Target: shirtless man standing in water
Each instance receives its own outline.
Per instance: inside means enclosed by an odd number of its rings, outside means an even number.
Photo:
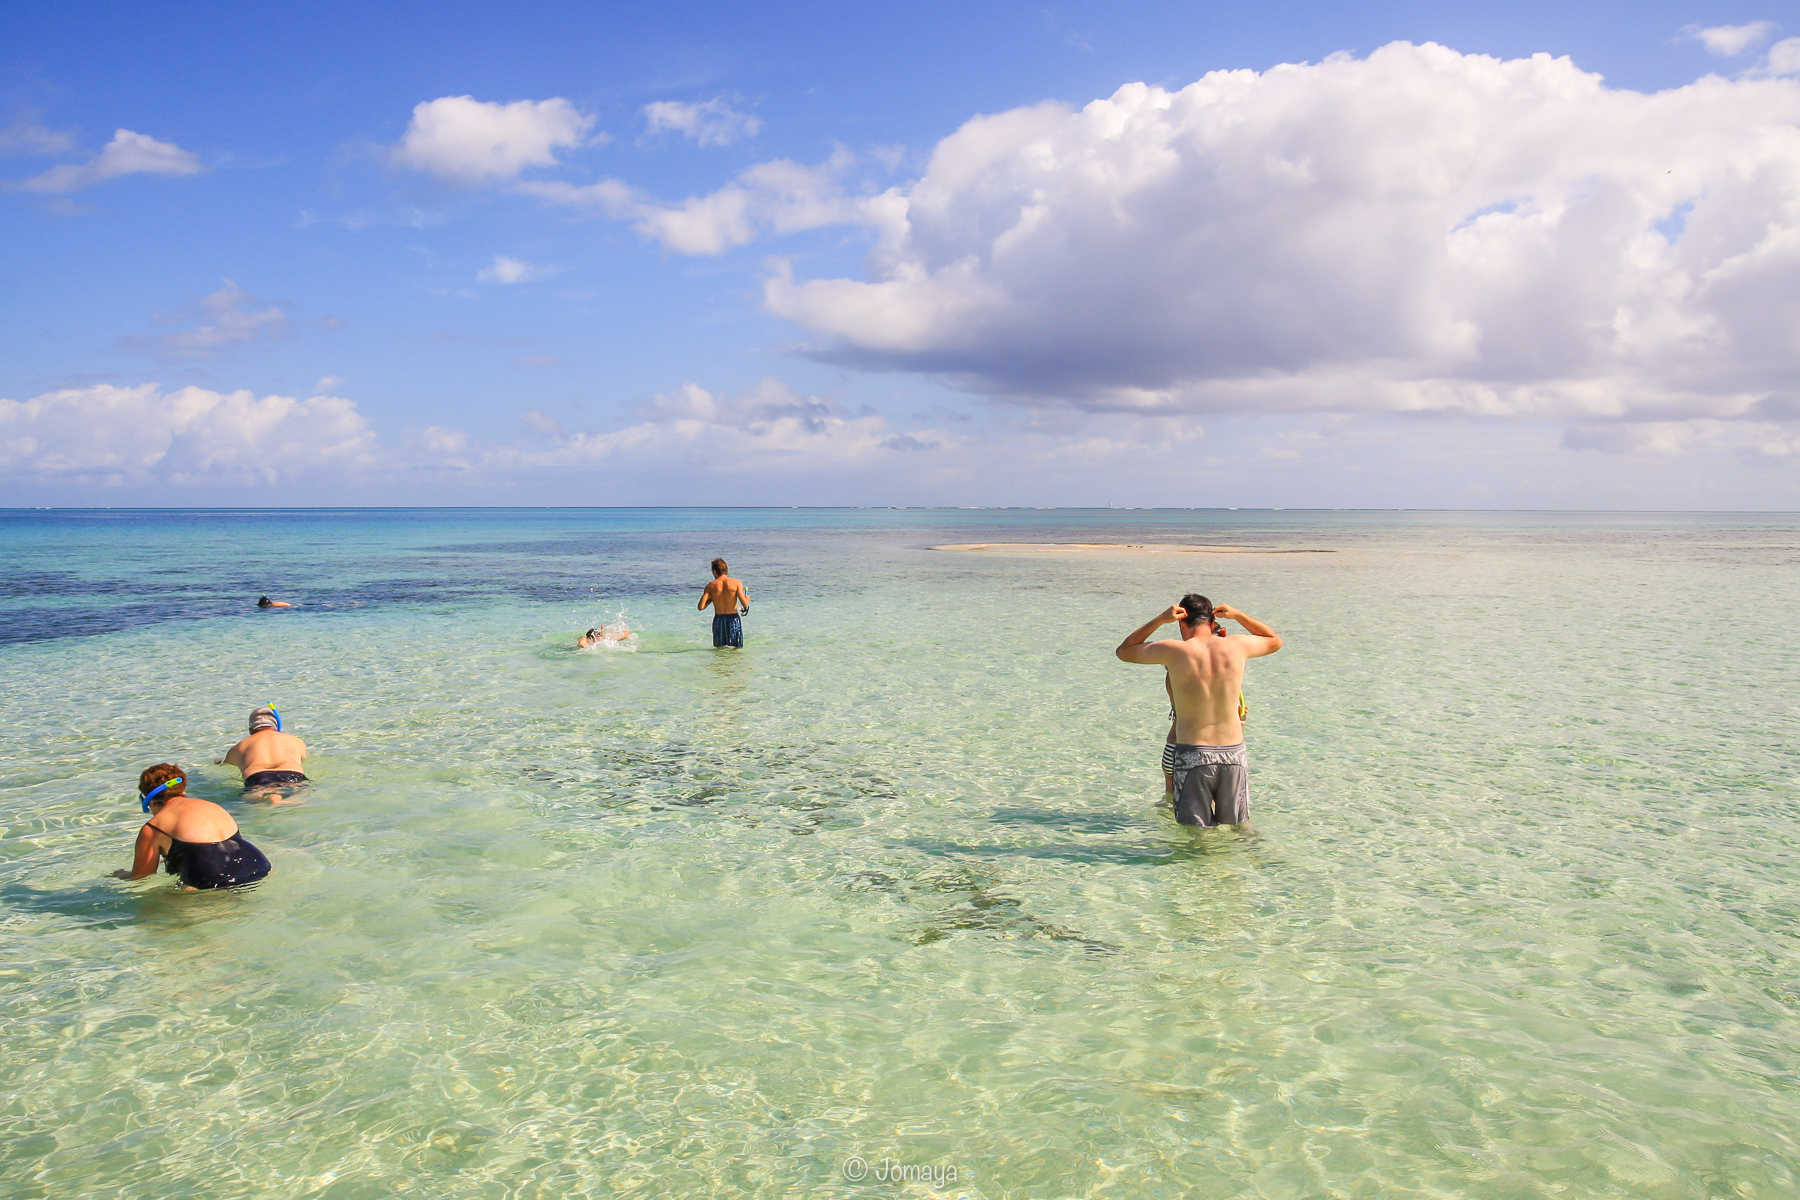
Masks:
[[[1244,823],[1248,818],[1248,782],[1246,749],[1238,706],[1247,659],[1276,653],[1284,642],[1272,628],[1227,605],[1214,605],[1203,596],[1191,594],[1133,632],[1115,650],[1116,657],[1125,662],[1164,666],[1176,716],[1176,739],[1172,765],[1175,816],[1181,824],[1207,826]],[[1161,625],[1179,622],[1183,640],[1147,641]],[[1236,620],[1248,633],[1224,637],[1217,636],[1219,619]]]
[[[265,706],[252,711],[249,721],[249,735],[238,742],[217,762],[235,766],[242,772],[246,792],[269,794],[275,789],[294,786],[308,782],[301,768],[307,752],[304,742],[298,737],[281,731],[278,714],[272,708]]]
[[[743,644],[741,613],[748,613],[750,599],[742,581],[728,575],[728,563],[722,558],[714,558],[710,565],[714,578],[705,588],[696,608],[703,611],[709,604],[714,608],[713,629],[713,643],[715,648],[728,646],[741,649]]]

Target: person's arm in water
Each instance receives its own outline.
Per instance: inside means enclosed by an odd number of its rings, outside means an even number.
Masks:
[[[1151,643],[1146,640],[1163,625],[1177,622],[1185,616],[1185,610],[1178,606],[1171,606],[1127,636],[1115,650],[1116,657],[1125,662],[1145,664],[1162,662],[1169,652],[1159,643]]]
[[[1214,606],[1215,619],[1231,619],[1240,624],[1249,633],[1239,636],[1246,648],[1248,657],[1258,657],[1272,654],[1281,649],[1284,643],[1280,635],[1269,626],[1228,605],[1220,604]]]
[[[134,851],[134,861],[131,869],[121,869],[112,873],[117,879],[137,880],[155,874],[161,857],[156,844],[157,832],[148,822],[140,828]]]
[[[235,745],[220,759],[214,760],[216,764],[231,765],[242,769],[242,763],[239,753],[241,743]]]

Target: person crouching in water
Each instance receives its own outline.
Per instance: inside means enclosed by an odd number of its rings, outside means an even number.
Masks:
[[[117,878],[136,880],[155,874],[160,860],[166,861],[168,874],[177,875],[188,890],[240,887],[260,881],[273,869],[265,854],[240,835],[236,820],[218,804],[185,794],[186,774],[177,764],[162,763],[143,770],[138,783],[140,800],[149,818],[139,830],[132,868],[113,872]]]
[[[1165,762],[1172,777],[1174,813],[1180,824],[1206,826],[1238,824],[1248,821],[1247,757],[1239,705],[1247,660],[1276,653],[1284,642],[1271,627],[1226,604],[1213,605],[1205,596],[1190,593],[1127,636],[1114,653],[1123,662],[1164,666],[1175,717],[1173,754],[1165,752]],[[1181,625],[1182,640],[1147,641],[1158,628],[1171,622]],[[1218,638],[1222,619],[1236,620],[1248,633]]]
[[[279,789],[296,787],[309,782],[301,767],[308,751],[300,738],[282,731],[278,713],[269,706],[253,709],[248,722],[249,735],[236,743],[217,763],[236,766],[242,774],[246,793],[278,802],[287,795]]]

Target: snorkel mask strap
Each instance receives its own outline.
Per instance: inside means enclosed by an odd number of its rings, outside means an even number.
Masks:
[[[150,802],[173,785],[186,783],[182,777],[176,776],[152,788],[149,792],[141,794],[140,799],[143,813],[150,813]]]

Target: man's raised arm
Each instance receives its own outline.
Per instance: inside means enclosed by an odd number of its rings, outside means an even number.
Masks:
[[[1153,644],[1146,644],[1148,638],[1162,626],[1179,621],[1187,614],[1180,606],[1171,606],[1132,632],[1115,650],[1116,657],[1123,661],[1134,663],[1151,663],[1157,661],[1162,652]]]
[[[1215,619],[1233,619],[1244,628],[1256,644],[1250,647],[1250,657],[1265,656],[1279,651],[1284,643],[1280,635],[1269,626],[1228,605],[1219,604],[1214,607]]]

